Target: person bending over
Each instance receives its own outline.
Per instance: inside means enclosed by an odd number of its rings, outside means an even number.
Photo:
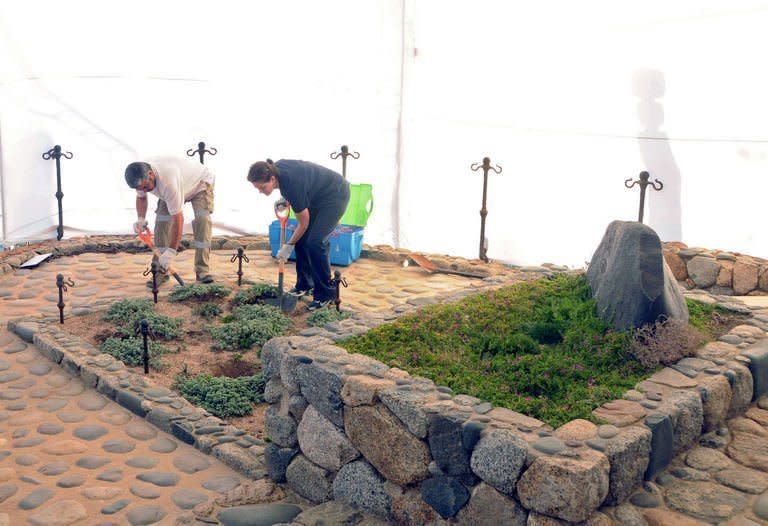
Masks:
[[[146,214],[148,206],[147,192],[159,197],[155,215],[155,244],[160,253],[160,257],[153,256],[153,260],[157,260],[161,270],[157,282],[163,283],[169,280],[168,269],[176,255],[182,234],[184,220],[182,210],[184,202],[191,202],[195,218],[192,223],[194,237],[195,255],[194,263],[197,282],[210,283],[214,281],[209,265],[212,230],[211,214],[214,208],[213,203],[214,175],[206,166],[187,158],[168,156],[149,158],[142,162],[132,162],[125,168],[125,179],[129,187],[136,189],[136,202],[137,220],[133,225],[134,231],[138,233],[147,227]],[[152,287],[152,282],[148,281],[147,286]]]
[[[278,250],[277,257],[286,261],[295,247],[297,280],[295,287],[289,292],[301,296],[312,291],[313,299],[307,309],[314,310],[324,307],[335,298],[335,288],[331,281],[331,275],[328,238],[345,212],[350,196],[349,183],[339,174],[329,169],[307,161],[282,159],[274,163],[270,160],[256,162],[250,167],[247,179],[260,193],[269,196],[275,188],[291,205],[299,223],[291,238]]]

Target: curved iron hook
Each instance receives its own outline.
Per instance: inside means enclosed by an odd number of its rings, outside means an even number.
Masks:
[[[653,188],[657,191],[661,191],[659,190],[663,189],[663,183],[657,179],[653,180],[656,181],[650,183]],[[658,182],[659,187],[657,189],[656,185]]]
[[[187,155],[191,157],[192,157],[197,154],[199,150],[188,149],[186,152]]]
[[[143,276],[149,276],[147,275],[151,274],[151,267],[147,267],[142,273]]]
[[[482,166],[482,164],[478,163],[472,163],[470,167],[472,171],[478,171]]]
[[[214,156],[217,154],[218,150],[214,147],[210,147],[210,150],[206,149],[205,152],[213,156]]]
[[[360,156],[359,152],[355,152],[357,151],[347,154],[350,156],[354,159],[359,159]]]
[[[489,166],[489,169],[494,171],[495,173],[499,174],[502,172],[502,168],[497,164],[495,167]]]
[[[335,159],[339,158],[342,154],[342,152],[333,152],[330,154],[330,158],[335,160]]]
[[[625,188],[632,188],[639,183],[639,179],[634,181],[630,178],[624,181]],[[633,181],[632,183],[633,184],[626,184],[630,182]]]
[[[73,158],[73,154],[70,152],[62,152],[61,156],[65,157],[67,159],[71,159]]]

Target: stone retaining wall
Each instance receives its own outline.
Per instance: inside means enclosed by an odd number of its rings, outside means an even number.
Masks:
[[[674,455],[694,445],[703,433],[715,436],[726,419],[744,413],[752,401],[768,390],[768,316],[735,328],[719,340],[703,347],[697,354],[653,375],[624,396],[593,411],[594,416],[608,424],[598,426],[583,420],[572,421],[555,430],[540,421],[465,395],[455,395],[451,390],[333,345],[338,335],[327,330],[304,337],[275,338],[266,344],[262,352],[263,370],[268,381],[265,393],[269,405],[264,428],[271,441],[265,448],[266,467],[271,479],[287,482],[295,491],[314,502],[337,499],[401,524],[426,524],[440,518],[455,518],[460,524],[549,524],[547,517],[574,523],[598,519],[597,508],[617,505],[629,497],[644,480],[649,480],[668,465]],[[732,304],[721,304],[729,309],[750,311]]]
[[[680,285],[687,289],[702,289],[718,295],[768,295],[768,260],[741,254],[694,247],[690,248],[680,242],[669,242],[663,244],[663,253],[666,261]]]

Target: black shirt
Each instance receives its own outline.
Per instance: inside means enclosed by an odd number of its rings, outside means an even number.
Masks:
[[[290,204],[294,212],[300,212],[306,208],[314,210],[320,208],[337,204],[342,198],[342,188],[349,184],[340,174],[322,166],[306,161],[281,159],[274,164],[279,169],[279,189],[281,194]]]

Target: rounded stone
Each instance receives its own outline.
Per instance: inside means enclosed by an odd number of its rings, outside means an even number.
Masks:
[[[77,404],[81,409],[89,411],[96,411],[102,409],[107,404],[108,400],[104,397],[93,392],[89,392],[78,399]]]
[[[8,498],[12,496],[17,492],[18,488],[15,484],[12,483],[0,484],[0,504]]]
[[[54,496],[54,492],[47,488],[41,488],[33,491],[18,503],[18,507],[25,510],[35,509],[45,502],[52,498]]]
[[[159,498],[161,494],[160,490],[154,487],[147,484],[140,484],[136,483],[136,484],[131,485],[130,490],[131,493],[141,498],[148,499],[152,499]]]
[[[141,473],[136,476],[137,479],[146,482],[162,487],[168,487],[177,485],[180,478],[179,474],[168,472],[147,472],[145,473]]]
[[[158,464],[159,460],[155,458],[151,457],[144,456],[140,456],[129,459],[125,462],[128,466],[136,468],[145,469],[150,469],[154,467]]]
[[[103,436],[109,432],[105,427],[98,425],[84,425],[78,427],[73,430],[73,435],[78,438],[89,441],[95,440]]]
[[[79,522],[87,517],[87,512],[84,506],[80,503],[74,500],[67,499],[54,502],[46,506],[39,511],[28,518],[28,522],[35,526],[68,526]]]
[[[69,375],[63,374],[56,374],[50,376],[46,378],[46,383],[52,387],[60,387],[66,384],[70,379]]]
[[[292,523],[295,517],[303,510],[296,505],[285,503],[274,503],[272,504],[265,504],[245,505],[222,509],[219,513],[217,517],[224,526],[239,526],[243,525],[256,526],[269,526],[275,524],[283,524]]]
[[[173,461],[173,465],[182,472],[189,474],[193,474],[199,471],[202,471],[210,467],[211,463],[207,458],[198,455],[190,454],[176,456]]]
[[[768,521],[768,493],[758,498],[755,502],[753,506],[753,511],[755,515],[761,519]]]
[[[30,398],[37,399],[47,398],[50,394],[50,389],[43,387],[37,389],[31,390],[29,394]]]
[[[102,445],[102,449],[108,452],[113,453],[128,453],[134,450],[135,446],[135,442],[128,440],[112,439],[114,440],[109,440]]]
[[[118,409],[112,409],[101,412],[98,416],[99,420],[108,424],[119,426],[126,424],[132,418],[130,414],[125,411]]]
[[[86,480],[85,476],[79,473],[73,473],[63,477],[57,482],[57,486],[64,488],[69,488],[81,486]]]
[[[181,509],[186,510],[194,508],[197,505],[207,501],[208,499],[206,494],[194,490],[186,489],[182,489],[173,493],[171,496],[172,501]]]
[[[646,491],[639,491],[632,495],[629,500],[633,504],[641,508],[654,508],[658,507],[662,503],[658,496]]]
[[[117,496],[122,492],[122,488],[103,486],[95,486],[82,489],[80,494],[88,499],[93,500],[109,500]]]
[[[145,424],[141,422],[132,422],[125,427],[125,431],[128,436],[134,439],[142,441],[157,437],[157,430],[151,426]]]
[[[65,472],[69,469],[69,463],[62,461],[52,461],[54,462],[49,462],[41,466],[37,471],[42,474],[48,476],[56,476],[61,474]]]
[[[99,474],[96,478],[97,480],[111,482],[117,482],[123,479],[123,474],[122,470],[118,469],[112,469]]]
[[[43,411],[52,412],[57,411],[64,407],[68,404],[68,400],[64,399],[50,399],[40,403],[37,407]]]
[[[48,444],[42,448],[43,452],[54,455],[65,455],[81,453],[87,450],[88,446],[83,442],[76,440],[59,440]]]
[[[614,437],[619,434],[619,430],[617,426],[611,425],[602,425],[598,427],[597,432],[599,437],[605,439],[609,439]]]
[[[167,513],[159,506],[150,505],[152,506],[141,506],[130,509],[126,515],[126,517],[131,525],[132,526],[144,526],[156,523],[163,519]]]
[[[46,423],[40,424],[37,428],[37,432],[41,434],[48,435],[54,435],[63,432],[64,428],[62,425],[55,423]]]
[[[38,457],[32,454],[25,454],[16,456],[15,461],[18,465],[27,466],[38,463],[40,460]]]
[[[12,391],[8,390],[3,390],[5,391],[0,391],[0,400],[17,400],[23,397],[23,393],[16,390]]]
[[[107,515],[115,514],[125,508],[131,501],[128,499],[121,499],[101,508],[101,513]]]
[[[85,419],[85,415],[81,413],[75,412],[60,412],[56,415],[62,422],[69,423],[76,423],[81,421]]]
[[[80,458],[76,461],[76,465],[83,468],[88,469],[97,469],[102,467],[110,462],[110,458],[106,457],[94,455],[88,455]]]
[[[237,477],[224,475],[226,476],[217,476],[206,480],[201,484],[203,488],[221,493],[226,492],[236,487],[241,483]]]
[[[50,363],[38,363],[31,365],[28,369],[29,373],[36,376],[43,376],[47,374],[51,371],[52,367]]]
[[[177,442],[166,437],[161,437],[156,440],[152,442],[149,446],[150,450],[159,453],[170,453],[176,450],[178,446]]]
[[[549,455],[553,455],[565,449],[565,443],[561,440],[555,437],[547,436],[540,439],[533,443],[533,447],[539,451]]]

